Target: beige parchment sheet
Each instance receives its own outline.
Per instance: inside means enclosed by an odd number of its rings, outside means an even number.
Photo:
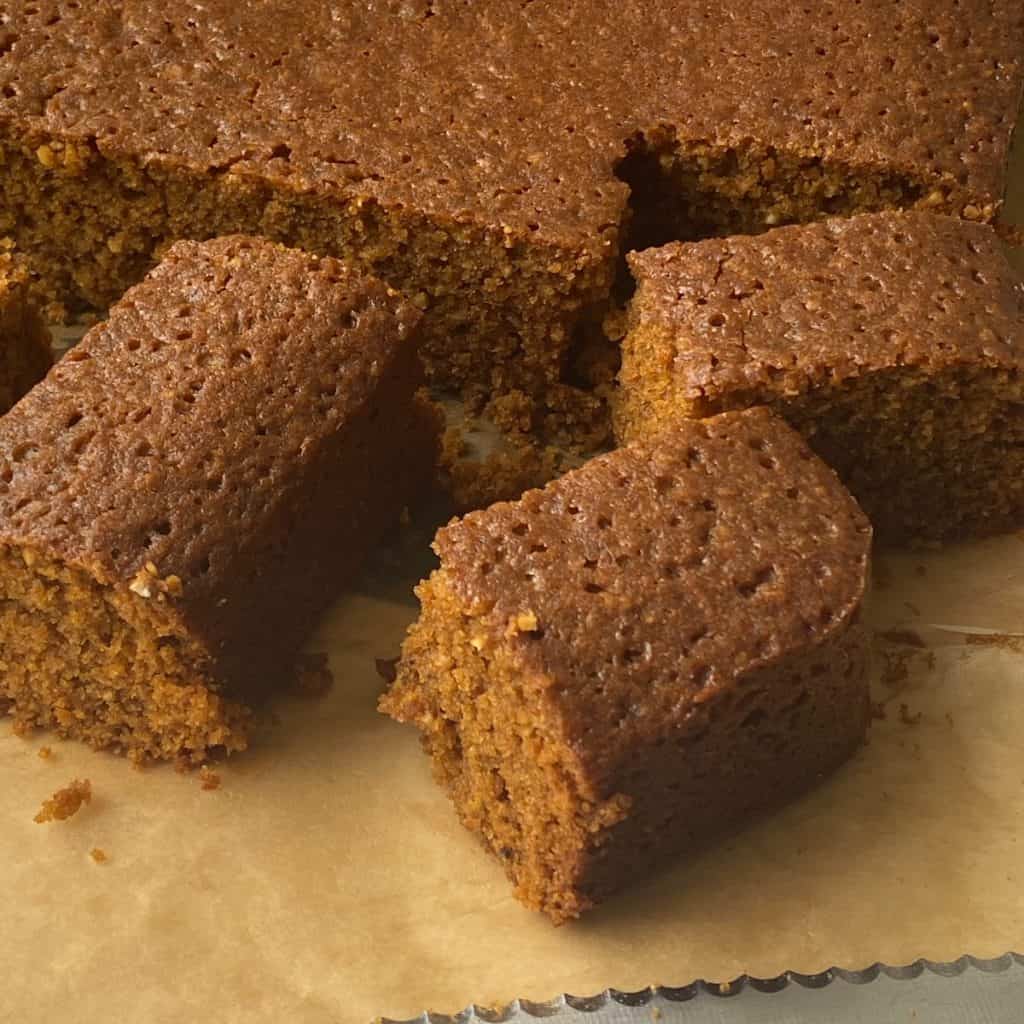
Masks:
[[[871,616],[878,631],[913,631],[926,648],[881,639],[876,696],[887,708],[865,748],[840,773],[800,802],[646,881],[578,923],[558,929],[514,903],[500,868],[458,824],[445,798],[434,786],[414,733],[374,713],[381,686],[373,659],[393,655],[416,610],[410,587],[429,562],[402,565],[386,555],[328,617],[312,647],[329,652],[337,683],[323,701],[280,700],[251,750],[219,768],[223,785],[214,792],[164,766],[137,773],[123,761],[42,735],[25,741],[0,724],[1,1021],[271,1022],[323,1024],[456,1011],[468,1005],[667,984],[826,968],[1024,951],[1024,533],[942,551],[881,557]],[[72,820],[42,826],[32,821],[41,801],[75,776],[91,779],[95,799]],[[1012,207],[1024,222],[1024,175],[1017,172]],[[102,865],[89,858],[94,846],[109,855]]]

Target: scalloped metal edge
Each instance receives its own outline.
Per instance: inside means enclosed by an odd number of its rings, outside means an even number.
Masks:
[[[925,971],[944,977],[956,977],[971,969],[986,973],[1002,973],[1015,965],[1024,967],[1024,954],[1010,952],[987,960],[966,955],[949,962],[920,959],[902,966],[887,965],[879,962],[860,970],[850,970],[834,966],[816,974],[802,974],[790,970],[772,978],[759,978],[744,974],[730,981],[716,983],[698,980],[682,987],[654,986],[633,993],[610,988],[592,996],[582,997],[565,994],[541,1003],[519,998],[499,1009],[472,1005],[453,1015],[425,1012],[416,1017],[400,1021],[389,1018],[378,1018],[379,1024],[501,1024],[524,1017],[539,1019],[553,1016],[566,1009],[587,1013],[599,1011],[610,1005],[642,1007],[659,998],[669,1002],[688,1002],[700,996],[729,998],[748,988],[764,993],[778,993],[793,984],[810,989],[821,989],[837,981],[858,985],[870,983],[882,975],[898,980],[910,980],[920,977]]]

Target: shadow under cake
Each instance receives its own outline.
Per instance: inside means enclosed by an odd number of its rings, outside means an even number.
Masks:
[[[42,319],[30,303],[28,295],[28,275],[23,264],[9,253],[0,252],[0,415],[6,412],[35,384],[44,376],[52,364],[51,339]]]

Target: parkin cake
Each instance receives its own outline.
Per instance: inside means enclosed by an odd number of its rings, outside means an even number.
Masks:
[[[137,758],[201,760],[213,748],[244,748],[251,704],[292,676],[300,646],[326,606],[353,578],[367,550],[430,478],[438,448],[434,411],[415,397],[422,377],[415,350],[419,313],[385,285],[321,258],[241,236],[204,243],[179,242],[142,283],[131,290],[0,423],[0,704],[21,731],[38,726]]]
[[[42,294],[71,310],[106,307],[144,273],[171,239],[246,232],[339,257],[385,279],[427,310],[422,351],[434,383],[528,396],[553,407],[566,400],[565,367],[609,301],[621,251],[674,238],[759,231],[773,225],[889,207],[919,207],[980,221],[993,219],[1002,200],[1008,144],[1019,103],[1024,63],[1024,10],[1018,0],[937,0],[925,5],[883,0],[807,5],[780,0],[567,0],[561,3],[321,0],[288,3],[184,0],[171,6],[106,0],[10,0],[0,12],[0,226],[33,258]]]
[[[787,419],[840,475],[865,509],[882,541],[942,540],[994,532],[1024,525],[1024,281],[1007,260],[996,232],[989,227],[921,213],[882,213],[778,229],[758,236],[669,245],[630,257],[638,285],[625,341],[616,416],[620,440],[654,436],[674,417],[703,417],[727,410],[766,404]]]
[[[795,432],[764,409],[674,425],[664,436],[600,456],[542,489],[469,515],[440,531],[434,546],[442,564],[417,590],[423,607],[403,646],[395,682],[380,702],[383,712],[419,727],[437,779],[450,793],[462,822],[501,860],[520,900],[559,922],[575,917],[670,855],[681,853],[808,788],[846,759],[863,739],[868,720],[867,635],[859,617],[868,574],[871,529],[855,501]]]

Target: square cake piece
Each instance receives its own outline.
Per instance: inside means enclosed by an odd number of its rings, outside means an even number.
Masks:
[[[52,364],[51,343],[49,334],[41,318],[29,302],[27,293],[28,277],[23,265],[9,253],[0,251],[0,415],[6,412],[35,384],[44,376]]]
[[[767,404],[788,420],[839,474],[862,504],[882,541],[939,540],[989,533],[1023,524],[1024,514],[1024,282],[1008,261],[994,229],[927,214],[883,213],[776,230],[759,236],[670,245],[629,257],[639,283],[624,347],[615,427],[620,440],[653,436],[675,417],[705,417],[726,410]]]
[[[244,748],[250,704],[286,680],[319,614],[355,574],[365,553],[431,476],[438,442],[433,410],[415,397],[422,377],[414,346],[419,313],[386,286],[320,258],[250,238],[232,237],[205,243],[181,243],[0,422],[0,704],[23,730],[38,726],[137,758],[202,759],[211,748]]]
[[[434,545],[442,564],[418,589],[423,612],[405,640],[395,682],[380,703],[383,711],[420,729],[438,781],[448,789],[463,823],[501,860],[520,900],[559,922],[576,916],[666,856],[683,851],[802,791],[839,765],[862,741],[868,721],[867,638],[859,617],[869,568],[871,526],[835,476],[784,422],[763,409],[677,425],[658,440],[615,450],[537,491],[464,517],[439,532]]]
[[[125,4],[119,0],[7,0],[0,11],[0,228],[33,258],[45,296],[75,308],[106,306],[141,276],[169,240],[246,232],[344,259],[386,280],[427,308],[422,349],[433,382],[494,392],[521,391],[541,402],[559,402],[579,335],[608,301],[621,252],[652,231],[685,238],[763,230],[772,225],[880,208],[921,207],[978,220],[994,219],[1003,197],[1007,150],[1019,103],[1024,65],[1024,14],[1020,0],[862,0],[818,5],[779,0],[561,0],[549,3],[328,0],[245,3],[217,0]]]

